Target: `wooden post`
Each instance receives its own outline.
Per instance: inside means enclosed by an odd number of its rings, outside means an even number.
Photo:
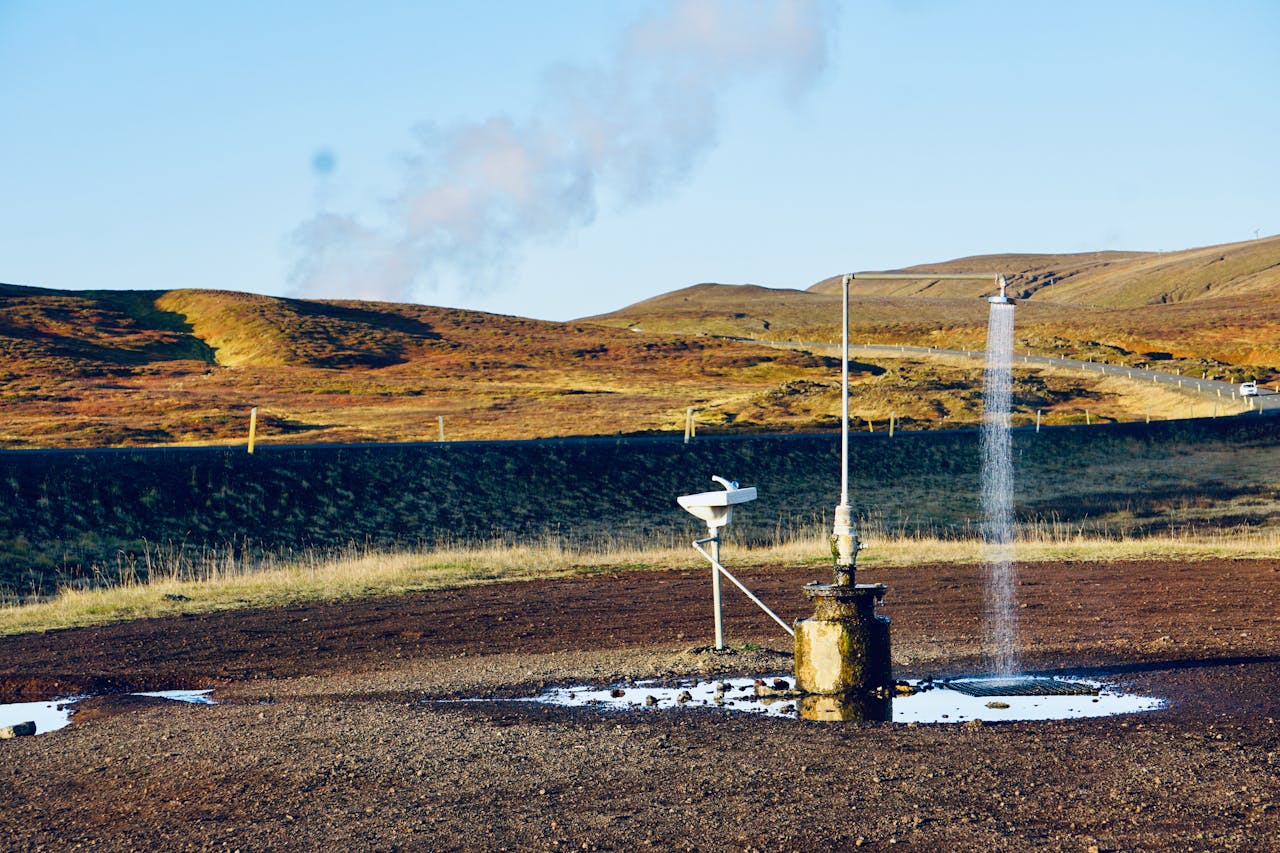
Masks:
[[[445,441],[445,434],[444,419],[443,415],[438,415],[438,439],[441,443]]]
[[[1091,415],[1088,409],[1085,409],[1086,419],[1086,425],[1091,425]]]
[[[1035,430],[1037,434],[1040,430],[1042,413],[1042,409],[1036,409],[1036,423]]]
[[[250,413],[250,418],[249,433],[247,451],[250,454],[254,454],[256,434],[256,426],[258,407],[252,407]]]
[[[686,410],[686,419],[684,429],[684,443],[688,444],[693,437],[694,427],[694,421],[693,408],[689,406]]]
[[[895,427],[896,413],[892,410],[890,414],[889,425],[889,436],[894,437]]]
[[[1150,413],[1150,408],[1148,405],[1145,410],[1145,419],[1147,424],[1149,424],[1151,420]]]

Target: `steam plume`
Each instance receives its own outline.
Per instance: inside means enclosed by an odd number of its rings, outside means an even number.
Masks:
[[[608,68],[558,67],[548,73],[538,113],[520,121],[498,115],[480,123],[449,127],[422,125],[416,132],[417,148],[405,166],[403,181],[375,224],[350,215],[322,212],[301,225],[292,237],[301,253],[290,278],[294,290],[304,295],[372,299],[405,299],[434,288],[450,273],[469,291],[490,290],[529,242],[556,238],[592,222],[601,201],[627,206],[649,201],[688,176],[700,156],[715,144],[718,100],[734,84],[759,74],[778,77],[786,94],[796,95],[824,68],[830,9],[826,0],[672,0],[625,31],[616,54]]]

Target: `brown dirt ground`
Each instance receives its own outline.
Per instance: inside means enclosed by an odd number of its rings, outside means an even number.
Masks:
[[[899,845],[935,850],[1255,850],[1280,848],[1280,613],[1280,560],[1193,563],[1041,564],[1022,567],[1020,593],[1026,664],[1037,671],[1087,673],[1169,701],[1167,710],[1121,718],[976,726],[821,723],[707,711],[615,713],[502,701],[547,685],[706,673],[755,674],[787,670],[789,639],[734,592],[727,593],[727,629],[735,654],[700,652],[709,639],[709,585],[705,572],[632,573],[461,589],[396,598],[210,614],[0,639],[0,701],[30,700],[97,691],[61,732],[0,742],[0,836],[6,849],[573,849],[832,850]],[[888,583],[897,676],[980,671],[981,569],[939,565],[865,572],[858,579]],[[819,571],[743,571],[744,580],[788,619],[807,614],[799,587]],[[219,706],[203,707],[120,695],[125,689],[215,686]],[[488,696],[475,704],[423,700]]]

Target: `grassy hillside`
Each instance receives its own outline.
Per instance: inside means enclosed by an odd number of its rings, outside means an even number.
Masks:
[[[834,354],[781,351],[727,338],[836,342],[840,326],[839,281],[830,279],[806,290],[703,284],[664,294],[605,316],[560,323],[417,305],[287,299],[223,291],[59,291],[0,284],[0,447],[67,447],[237,443],[246,440],[249,408],[258,407],[261,441],[434,441],[442,416],[450,440],[679,432],[690,407],[704,432],[834,429],[840,411]],[[1280,237],[1184,252],[978,257],[930,265],[931,271],[1001,269],[1019,294],[1017,350],[1239,379],[1251,375],[1271,384],[1280,376]],[[854,282],[851,315],[854,341],[980,350],[985,342],[989,282],[925,282]],[[856,367],[852,413],[867,429],[896,415],[902,429],[972,424],[979,417],[979,372],[974,365],[935,359],[883,358]],[[1022,423],[1042,409],[1048,423],[1070,423],[1091,416],[1104,421],[1187,415],[1189,401],[1125,382],[1044,370],[1020,373],[1014,400]]]

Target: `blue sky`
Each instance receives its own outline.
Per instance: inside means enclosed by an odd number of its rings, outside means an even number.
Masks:
[[[534,2],[100,2],[0,0],[0,281],[58,288],[221,288],[279,295],[395,299],[557,319],[589,316],[703,280],[801,288],[829,275],[1005,251],[1173,250],[1280,233],[1280,48],[1280,4],[1271,0],[1210,2],[853,0],[541,0]]]

